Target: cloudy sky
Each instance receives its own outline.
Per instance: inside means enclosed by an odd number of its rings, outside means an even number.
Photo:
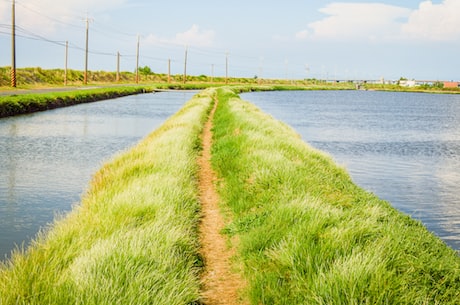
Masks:
[[[89,19],[89,70],[116,71],[116,53],[121,53],[121,70],[135,71],[137,36],[140,42],[140,66],[150,66],[155,72],[166,73],[170,58],[172,74],[179,74],[183,71],[185,48],[188,48],[188,74],[224,75],[227,57],[230,76],[279,78],[378,79],[397,79],[401,77],[430,80],[460,80],[460,0],[423,1],[419,0],[349,1],[287,0],[283,1],[249,0],[216,1],[206,0],[191,1],[109,0],[16,0],[17,48],[17,66],[24,67],[64,68],[65,58],[65,41],[69,42],[69,68],[82,70],[84,66],[85,18]],[[11,12],[12,0],[0,0],[0,66],[9,66],[11,61]]]

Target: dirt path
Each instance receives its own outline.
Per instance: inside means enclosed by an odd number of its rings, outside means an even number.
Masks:
[[[202,205],[202,218],[200,226],[202,251],[201,252],[205,261],[205,270],[202,280],[203,287],[202,292],[203,304],[207,305],[228,304],[242,304],[239,300],[238,293],[243,283],[238,275],[231,272],[231,263],[230,259],[233,254],[227,245],[225,237],[220,234],[224,226],[224,222],[218,207],[219,197],[215,188],[216,175],[212,169],[210,161],[211,155],[212,133],[211,131],[213,118],[217,105],[217,98],[214,107],[210,114],[203,133],[203,151],[201,156],[198,161],[200,168],[199,176],[200,198]]]

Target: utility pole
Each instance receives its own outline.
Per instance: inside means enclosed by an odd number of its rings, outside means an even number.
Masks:
[[[228,84],[228,52],[226,52],[226,76],[225,83]]]
[[[307,63],[305,67],[306,69],[306,80],[308,81],[309,76],[310,68],[308,64]]]
[[[68,80],[68,41],[66,41],[65,48],[65,62],[64,79],[64,85],[67,86]]]
[[[89,36],[89,19],[87,15],[86,20],[86,42],[85,57],[85,61],[84,80],[84,84],[86,85],[88,81],[88,56],[89,50],[88,52]]]
[[[119,82],[120,80],[120,52],[117,52],[117,67],[116,78],[116,82]]]
[[[285,75],[286,73],[285,78],[287,82],[289,78],[289,62],[287,58],[285,61]]]
[[[183,81],[184,85],[186,83],[187,73],[187,60],[188,46],[185,47],[185,52],[184,67],[184,76]]]
[[[168,59],[168,77],[167,82],[170,83],[171,81],[171,59]]]
[[[16,79],[16,45],[15,43],[16,39],[16,35],[15,28],[16,30],[15,19],[15,0],[13,0],[12,3],[12,57],[11,76],[11,87],[15,88],[17,86]]]
[[[214,64],[212,64],[211,67],[211,83],[215,82],[214,81]]]
[[[138,34],[137,39],[137,44],[136,61],[136,83],[139,83],[139,55],[140,41],[140,37]]]

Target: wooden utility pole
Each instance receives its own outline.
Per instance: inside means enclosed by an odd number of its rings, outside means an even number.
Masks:
[[[139,57],[140,41],[140,37],[138,34],[137,39],[137,44],[136,61],[136,83],[139,83]]]
[[[86,21],[86,42],[85,57],[85,61],[84,80],[84,84],[86,85],[88,81],[88,57],[89,49],[88,51],[89,39],[89,19],[87,16]]]
[[[168,77],[167,82],[170,83],[171,81],[171,59],[168,59]]]
[[[184,85],[186,83],[187,75],[187,58],[188,48],[186,45],[185,49],[185,53],[184,66],[184,76],[183,81]]]
[[[15,45],[16,39],[16,35],[15,28],[16,30],[15,19],[15,0],[13,0],[12,3],[12,57],[11,76],[11,87],[15,88],[17,86],[16,79],[16,43]]]
[[[68,41],[66,41],[65,48],[65,61],[64,78],[64,85],[67,86],[68,80]]]
[[[226,76],[225,83],[228,84],[228,52],[226,52]]]
[[[119,82],[120,80],[120,52],[117,52],[117,67],[116,78],[116,82]]]

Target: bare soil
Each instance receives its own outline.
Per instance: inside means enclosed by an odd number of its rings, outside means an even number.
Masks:
[[[224,221],[219,209],[219,196],[216,191],[215,184],[217,178],[211,166],[212,124],[215,111],[217,107],[217,100],[216,98],[214,106],[204,127],[202,142],[203,148],[202,156],[199,158],[198,163],[200,167],[199,176],[200,199],[202,206],[202,216],[200,228],[202,249],[201,253],[204,259],[205,265],[205,271],[202,277],[202,298],[203,304],[210,305],[217,305],[243,304],[238,293],[244,285],[239,274],[233,271],[231,259],[234,253],[229,247],[226,237],[220,233],[224,226]]]

